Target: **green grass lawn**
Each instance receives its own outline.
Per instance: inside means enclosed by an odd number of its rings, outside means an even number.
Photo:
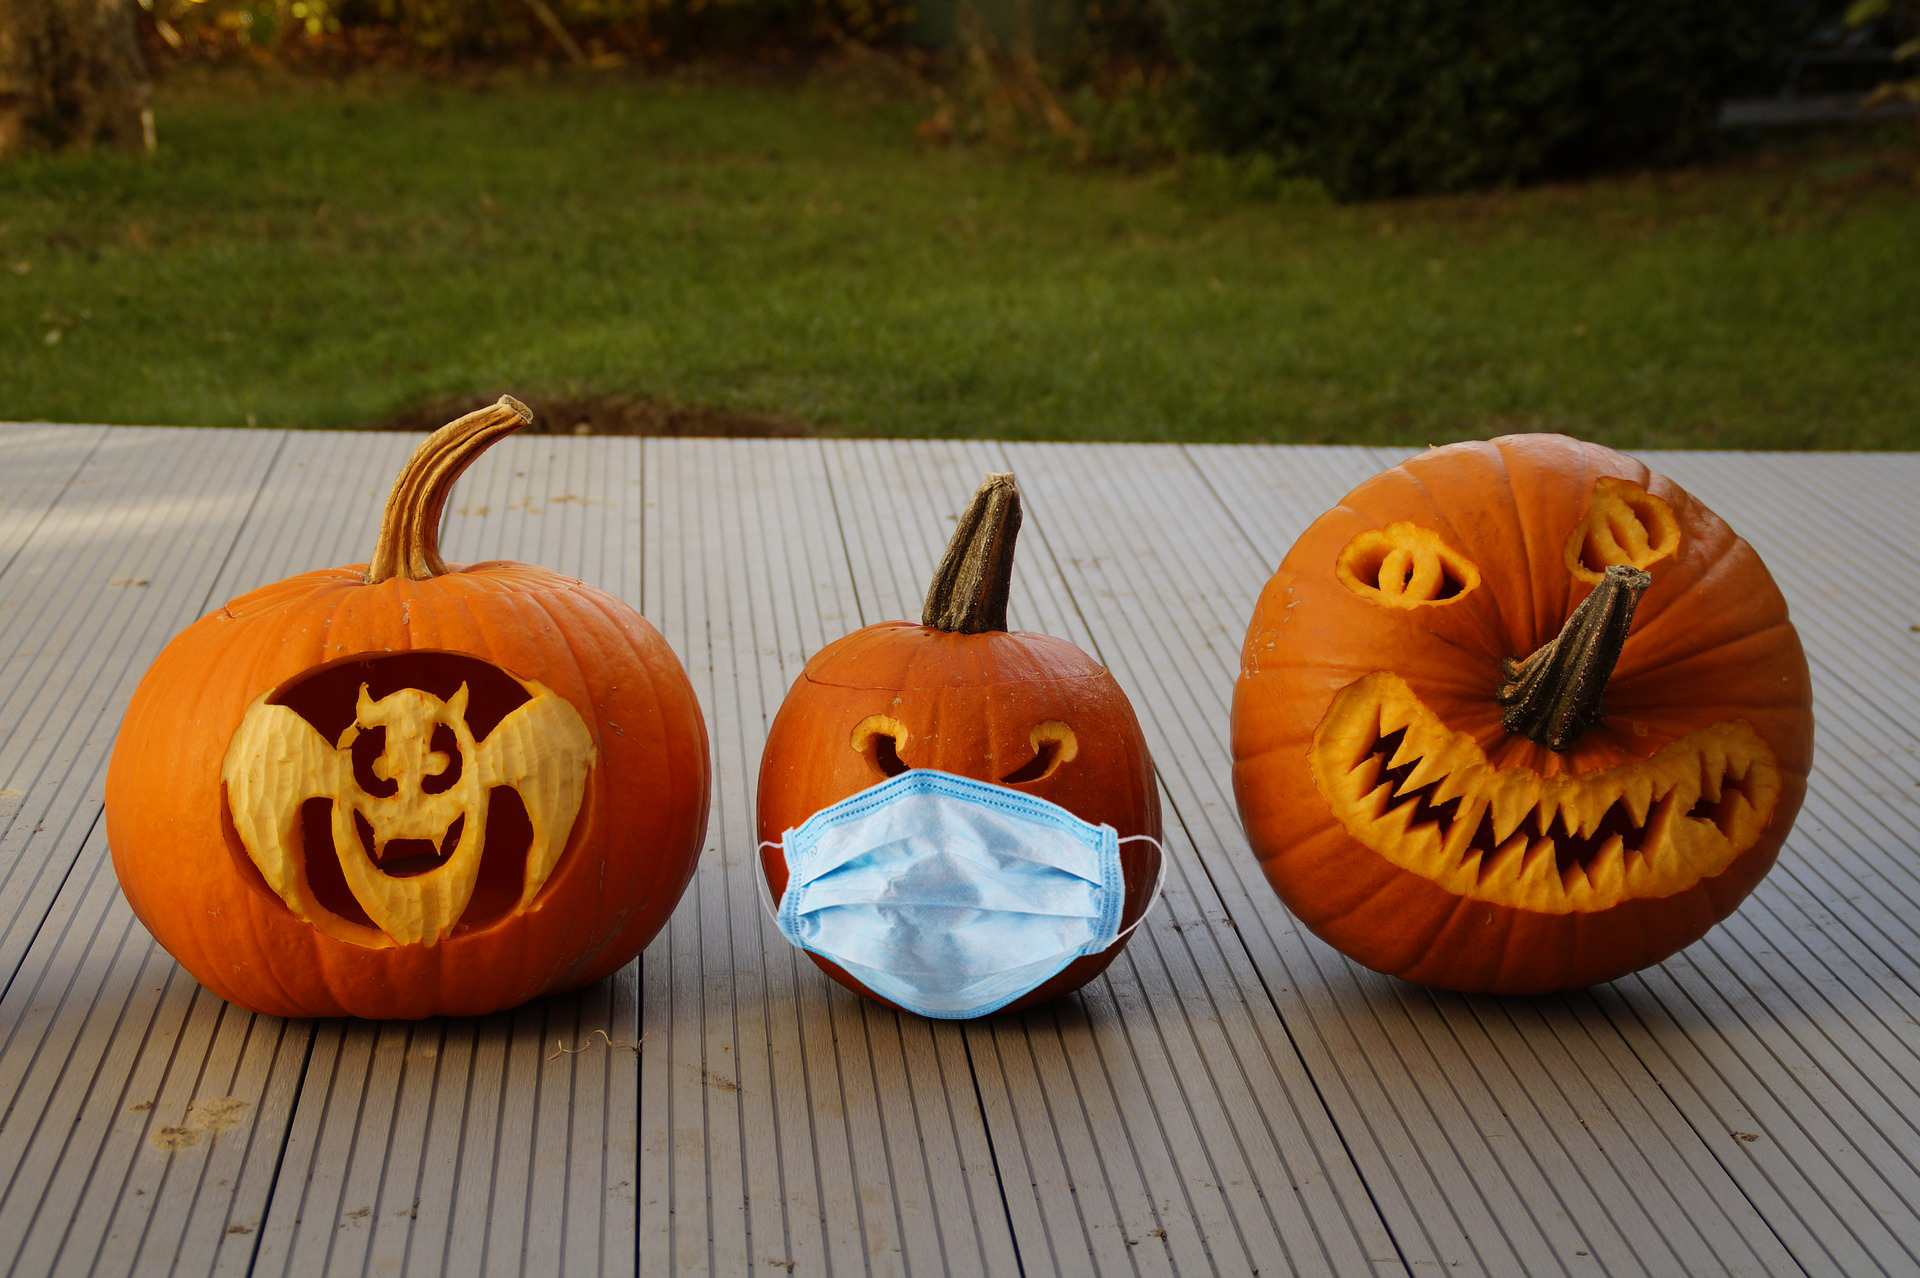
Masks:
[[[785,418],[822,433],[1003,438],[1431,442],[1516,428],[1561,429],[1627,446],[1920,448],[1920,152],[1904,138],[1782,147],[1701,169],[1517,193],[1349,207],[1254,195],[1221,164],[1129,176],[918,144],[911,128],[925,107],[839,81],[786,88],[693,78],[323,84],[226,75],[163,84],[157,157],[69,156],[0,167],[0,419],[351,427],[456,395],[625,396]]]

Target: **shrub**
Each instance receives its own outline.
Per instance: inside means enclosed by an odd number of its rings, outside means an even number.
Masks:
[[[801,51],[831,43],[836,36],[875,41],[899,32],[911,16],[904,0],[538,0],[227,0],[138,0],[159,41],[178,55],[216,58],[261,51],[294,57],[317,56],[363,61],[399,51],[441,59],[501,59],[534,52],[554,52],[558,40],[644,57],[751,52],[765,47]]]
[[[1289,169],[1316,177],[1343,199],[1509,184],[1623,165],[1664,162],[1688,154],[1711,127],[1717,102],[1732,89],[1765,77],[1768,61],[1806,19],[1803,0],[1680,0],[1569,4],[1562,0],[1287,0],[1182,0],[1171,7],[1175,42],[1187,61],[1197,116],[1210,141],[1232,151],[1265,150]]]

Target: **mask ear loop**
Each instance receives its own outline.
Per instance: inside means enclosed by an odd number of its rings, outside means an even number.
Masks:
[[[769,919],[778,927],[779,923],[778,910],[770,891],[763,866],[756,864],[753,868],[753,876],[763,908]],[[759,843],[755,853],[768,848],[783,848],[783,843],[776,841],[764,841]]]
[[[1167,877],[1168,861],[1165,845],[1159,840],[1147,835],[1137,835],[1118,839],[1120,844],[1136,841],[1145,841],[1153,844],[1159,854],[1159,866],[1155,882],[1148,901],[1138,918],[1125,929],[1117,933],[1109,948],[1126,938],[1145,921],[1159,901]]]

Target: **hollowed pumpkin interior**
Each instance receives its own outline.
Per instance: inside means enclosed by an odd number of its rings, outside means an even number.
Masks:
[[[1770,821],[1782,787],[1775,758],[1757,733],[1744,721],[1722,721],[1670,742],[1650,757],[1582,775],[1544,776],[1527,767],[1495,768],[1472,736],[1448,729],[1397,675],[1376,672],[1341,691],[1316,731],[1310,760],[1316,785],[1340,825],[1370,850],[1460,896],[1551,913],[1606,910],[1627,899],[1670,896],[1722,871],[1755,843]]]

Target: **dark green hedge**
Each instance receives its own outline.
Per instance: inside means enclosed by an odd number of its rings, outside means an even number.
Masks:
[[[1638,0],[1606,4],[1568,0],[1176,0],[1170,7],[1175,42],[1188,63],[1198,117],[1213,142],[1232,150],[1268,151],[1290,168],[1318,178],[1340,198],[1362,198],[1499,185],[1675,159],[1689,152],[1711,127],[1718,101],[1735,89],[1766,85],[1773,56],[1808,21],[1804,0]]]

